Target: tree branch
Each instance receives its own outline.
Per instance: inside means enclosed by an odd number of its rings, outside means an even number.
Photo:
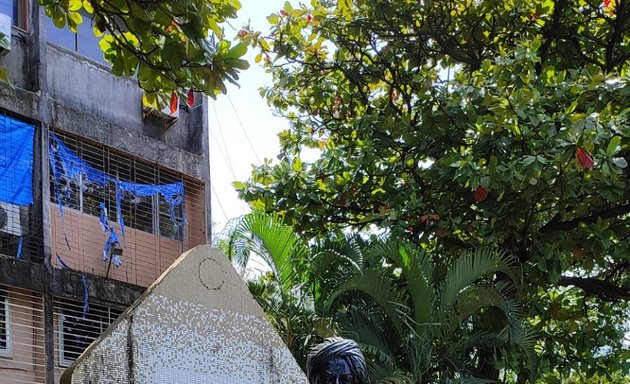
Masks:
[[[574,286],[583,290],[586,296],[596,296],[603,301],[612,302],[623,300],[630,300],[630,288],[624,287],[620,287],[607,281],[593,278],[586,278],[565,276],[561,276],[558,284],[562,286]]]
[[[560,19],[563,12],[567,5],[567,0],[559,0],[554,2],[554,9],[553,11],[552,22],[546,25],[543,31],[543,36],[545,40],[539,49],[540,62],[536,64],[536,72],[539,76],[547,58],[552,43],[555,39],[559,29],[560,23]]]
[[[559,216],[556,215],[553,219],[540,228],[539,232],[543,234],[563,230],[569,230],[576,229],[581,222],[588,224],[596,222],[600,219],[608,219],[625,214],[630,213],[630,203],[627,204],[601,210],[590,215],[581,217],[566,221],[558,221]]]

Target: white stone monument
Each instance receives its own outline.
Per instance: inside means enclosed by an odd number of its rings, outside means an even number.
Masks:
[[[80,356],[62,375],[61,384],[105,383],[162,384],[307,384],[307,379],[273,328],[239,276],[221,251],[205,246],[200,246],[184,254]]]

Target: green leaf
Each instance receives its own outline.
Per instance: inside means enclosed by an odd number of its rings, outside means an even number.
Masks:
[[[159,107],[157,96],[155,93],[145,93],[143,96],[142,101],[144,106],[146,107],[150,107],[156,109]]]
[[[237,59],[244,55],[247,51],[247,44],[243,42],[241,42],[235,46],[229,49],[229,50],[224,56],[225,59]]]
[[[269,15],[267,18],[268,23],[273,25],[277,24],[277,23],[279,19],[278,15],[274,13],[274,14]]]
[[[0,80],[5,83],[7,84],[11,84],[10,80],[9,79],[7,69],[4,67],[0,67]]]
[[[293,170],[294,172],[298,172],[302,170],[302,162],[300,158],[298,157],[294,159],[293,164]]]
[[[57,6],[56,6],[51,8],[52,10],[52,15],[51,17],[54,25],[58,28],[64,28],[66,24],[66,18],[65,11],[59,7]]]
[[[616,136],[612,137],[607,147],[606,153],[608,157],[611,157],[615,155],[620,149],[621,137],[619,136]]]
[[[89,14],[93,14],[94,12],[94,10],[89,0],[83,0],[82,3],[83,9]]]
[[[225,64],[230,67],[239,69],[244,70],[248,69],[249,68],[249,64],[246,60],[240,59],[225,59]]]
[[[83,0],[69,0],[68,5],[68,11],[70,11],[75,12],[80,10],[83,6]]]
[[[70,29],[76,32],[76,26],[80,25],[83,21],[83,18],[80,13],[76,12],[69,12],[67,13],[68,21],[68,25],[73,25]]]

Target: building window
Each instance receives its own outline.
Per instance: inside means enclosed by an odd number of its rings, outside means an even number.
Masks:
[[[158,193],[148,196],[140,197],[131,193],[125,193],[120,199],[120,211],[117,211],[117,191],[116,182],[109,181],[104,185],[90,183],[81,177],[71,179],[59,177],[55,178],[55,174],[60,175],[65,172],[62,161],[54,161],[55,169],[51,171],[50,189],[51,201],[58,204],[60,200],[64,208],[68,207],[100,218],[102,211],[100,204],[104,202],[107,209],[107,219],[114,223],[119,223],[122,219],[124,226],[180,241],[183,239],[184,215],[183,203],[175,205],[169,204],[166,197]],[[121,154],[106,147],[88,142],[82,139],[56,132],[56,137],[71,151],[88,164],[93,169],[111,176],[119,182],[128,182],[149,186],[184,183],[183,177],[152,164]],[[55,155],[55,142],[51,137],[51,152]]]
[[[0,356],[6,356],[11,354],[10,314],[9,307],[9,303],[6,291],[4,288],[0,288]]]
[[[0,13],[4,14],[12,18],[12,25],[19,28],[26,30],[28,26],[28,0],[0,0]]]
[[[59,365],[64,367],[68,366],[77,359],[84,350],[122,313],[123,310],[94,304],[90,304],[89,312],[84,313],[83,308],[83,303],[67,301],[61,304],[61,309],[59,317]]]
[[[88,58],[108,66],[111,65],[104,60],[103,53],[99,45],[100,38],[94,36],[92,24],[88,16],[84,15],[82,23],[78,27],[76,33],[71,31],[67,28],[57,28],[50,18],[46,17],[44,21],[44,27],[47,41],[54,43],[63,47],[79,53]]]

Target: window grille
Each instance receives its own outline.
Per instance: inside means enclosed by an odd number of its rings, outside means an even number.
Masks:
[[[0,384],[45,384],[45,342],[43,314],[43,300],[41,294],[33,291],[9,286],[1,286],[0,291],[0,334],[4,348],[0,350]]]
[[[123,312],[123,308],[117,307],[111,307],[90,303],[88,312],[84,312],[83,303],[80,302],[58,299],[55,304],[59,325],[58,336],[59,350],[59,365],[63,367],[67,367],[78,358],[83,351],[115,320]]]
[[[10,322],[10,314],[8,309],[9,305],[8,300],[5,289],[2,287],[0,290],[0,355],[11,355]]]
[[[184,181],[183,177],[160,167],[130,156],[126,156],[110,148],[59,132],[55,132],[56,137],[92,167],[114,177],[119,181],[153,185],[167,184]],[[124,196],[121,201],[121,208],[120,212],[125,226],[176,240],[182,240],[184,215],[183,204],[176,207],[170,213],[170,206],[162,196],[156,195],[150,198],[139,198],[132,196]],[[64,208],[72,208],[90,215],[99,217],[101,213],[100,203],[104,202],[107,209],[108,219],[113,222],[119,222],[118,213],[116,207],[116,186],[114,182],[109,182],[106,187],[87,183],[83,179],[61,182],[62,185],[55,186],[56,181],[51,171],[50,188],[50,196],[53,203],[58,204],[60,198]],[[52,138],[51,145],[55,145]],[[58,168],[57,172],[64,171]]]

